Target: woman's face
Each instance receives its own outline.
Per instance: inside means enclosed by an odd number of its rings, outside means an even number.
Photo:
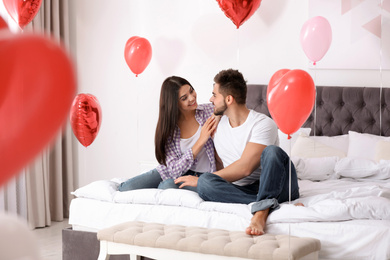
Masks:
[[[196,91],[189,85],[183,85],[179,90],[179,98],[178,102],[179,110],[182,112],[191,111],[196,109],[197,108],[196,95]]]

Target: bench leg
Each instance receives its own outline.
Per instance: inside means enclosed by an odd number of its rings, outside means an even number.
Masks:
[[[107,241],[100,241],[100,250],[98,260],[109,260],[110,256],[108,253],[107,246]]]
[[[130,260],[141,260],[141,256],[134,254],[130,254]]]

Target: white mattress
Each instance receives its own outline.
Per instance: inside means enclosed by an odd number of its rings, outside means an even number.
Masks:
[[[290,234],[295,236],[316,238],[321,240],[320,259],[390,259],[390,183],[382,182],[358,182],[351,180],[344,179],[319,182],[303,181],[299,182],[301,198],[293,202],[303,202],[306,207],[296,207],[288,203],[282,204],[280,209],[272,213],[267,220],[266,232],[274,234]],[[77,230],[94,231],[120,223],[135,220],[151,222],[233,230],[245,230],[251,220],[250,205],[207,202],[203,201],[196,193],[184,190],[163,190],[151,189],[123,192],[118,192],[116,188],[119,181],[99,181],[81,188],[74,193],[77,198],[71,201],[69,223]]]

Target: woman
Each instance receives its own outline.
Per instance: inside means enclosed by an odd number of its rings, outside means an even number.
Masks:
[[[150,171],[130,179],[120,184],[119,189],[121,191],[149,188],[175,188],[180,187],[172,181],[182,175],[193,175],[198,176],[203,172],[214,172],[216,169],[215,165],[214,148],[211,136],[215,131],[218,121],[213,114],[214,108],[212,104],[204,104],[198,105],[196,101],[196,93],[193,87],[186,79],[175,76],[170,76],[162,84],[160,95],[159,116],[155,136],[155,155],[160,165],[156,168]],[[190,187],[185,188],[196,191],[196,188]]]

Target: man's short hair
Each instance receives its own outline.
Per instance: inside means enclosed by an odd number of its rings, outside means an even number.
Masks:
[[[238,70],[228,69],[227,70],[223,70],[218,73],[214,78],[215,83],[219,84],[219,92],[225,97],[229,95],[233,96],[237,104],[245,104],[246,102],[247,87],[246,82],[242,74]]]

